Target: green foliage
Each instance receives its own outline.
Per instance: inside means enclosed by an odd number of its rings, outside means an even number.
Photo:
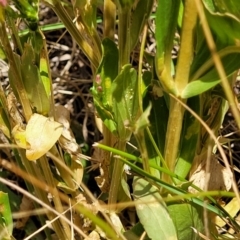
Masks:
[[[12,214],[11,210],[10,205],[8,194],[1,191],[0,194],[0,227],[1,239],[6,240],[14,239],[12,236],[13,227]]]
[[[103,55],[100,66],[99,66],[93,88],[92,89],[92,93],[94,97],[94,101],[96,109],[103,122],[104,122],[111,132],[117,134],[116,123],[112,111],[112,81],[116,78],[118,70],[118,50],[114,42],[109,39],[105,39],[102,43],[103,49]]]
[[[153,186],[147,181],[143,179],[139,178],[135,178],[133,184],[133,194],[136,205],[136,208],[140,221],[148,235],[152,240],[156,240],[160,238],[163,239],[176,239],[177,237],[176,230],[172,220],[169,215],[168,209],[161,196],[157,188]]]
[[[202,214],[201,208],[200,208],[194,204],[186,203],[180,203],[176,204],[170,204],[168,207],[169,213],[171,217],[172,218],[177,230],[177,239],[180,240],[190,239],[194,240],[201,239],[194,231],[199,231],[197,232],[203,233],[204,232],[204,228],[202,220]]]
[[[101,217],[90,211],[89,205],[95,200],[91,194],[82,200],[88,202],[87,208],[74,200],[82,193],[81,183],[83,172],[78,146],[69,126],[69,117],[56,118],[57,111],[54,107],[51,77],[45,38],[38,24],[39,4],[37,0],[13,1],[18,12],[8,6],[0,7],[0,32],[1,48],[0,57],[9,63],[9,82],[18,103],[10,105],[5,90],[0,87],[0,129],[7,138],[21,148],[14,151],[17,165],[29,175],[41,179],[43,185],[27,184],[28,192],[34,192],[42,202],[54,207],[57,212],[62,213],[65,205],[72,207],[74,223],[79,224],[83,215],[93,221],[94,229],[97,233],[99,227],[105,232],[109,239],[139,239],[145,231],[148,239],[201,239],[192,228],[204,235],[208,232],[213,236],[216,232],[204,229],[203,210],[208,211],[229,219],[232,225],[239,230],[235,221],[217,202],[212,196],[223,196],[234,197],[233,193],[224,191],[204,192],[189,181],[190,171],[197,157],[208,149],[213,148],[213,144],[208,132],[202,127],[199,120],[186,110],[186,106],[199,116],[216,134],[222,124],[228,103],[233,106],[226,87],[219,71],[225,72],[229,85],[233,84],[233,77],[240,68],[240,49],[238,45],[240,38],[240,4],[238,0],[202,0],[204,12],[215,46],[209,47],[209,36],[205,35],[204,22],[199,20],[199,12],[194,0],[158,0],[156,6],[153,0],[82,1],[78,0],[70,3],[53,0],[45,1],[56,13],[65,27],[70,33],[90,62],[93,78],[92,95],[96,114],[103,122],[103,145],[99,144],[101,161],[101,172],[103,180],[108,182],[109,188],[105,191],[111,213],[101,209]],[[112,217],[117,211],[117,202],[131,201],[131,193],[139,221],[135,222],[130,230],[125,231],[120,220],[118,227]],[[0,193],[1,214],[0,223],[1,230],[6,230],[6,239],[10,239],[12,232],[12,223],[10,206],[7,194]],[[51,224],[58,238],[72,239],[72,227],[62,220],[58,219]],[[144,54],[147,34],[152,31],[155,39],[156,51]],[[28,133],[32,141],[26,141],[25,130],[28,130],[34,113],[44,119],[43,123],[34,125]],[[21,34],[14,23],[19,16],[27,24],[27,28]],[[103,13],[103,27],[104,37],[98,32],[97,15]],[[35,145],[42,154],[29,158],[29,152]],[[126,148],[127,141],[135,146],[134,155],[128,153],[130,148]],[[130,61],[135,49],[139,50],[139,58],[135,61]],[[213,56],[218,56],[223,66],[220,71]],[[49,164],[45,153],[49,150],[54,163]],[[53,117],[58,127],[58,135],[54,136]],[[179,49],[175,60],[172,51],[175,44]],[[198,195],[191,194],[187,191],[189,186],[195,189]],[[118,40],[116,45],[110,32],[118,34]],[[124,164],[130,166],[130,177],[124,170]],[[23,119],[19,115],[16,104],[20,104]],[[154,5],[154,24],[150,21]],[[55,215],[46,214],[47,219],[52,220]],[[39,216],[41,223],[45,222],[46,218]],[[48,193],[54,195],[53,199],[49,200]],[[206,204],[201,196],[209,199]],[[123,204],[118,211],[128,206]],[[50,239],[50,234],[46,229],[46,235]],[[73,22],[73,15],[76,19],[76,26]],[[100,152],[106,150],[114,154]],[[49,139],[53,141],[46,147]],[[101,232],[101,238],[107,239]],[[29,162],[28,159],[37,161]]]

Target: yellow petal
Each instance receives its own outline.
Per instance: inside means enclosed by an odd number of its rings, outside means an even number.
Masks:
[[[12,130],[12,136],[13,136],[15,141],[17,145],[21,148],[27,149],[29,146],[29,145],[26,140],[26,133],[24,129],[19,125],[19,124],[15,126]]]
[[[63,128],[62,124],[52,120],[51,119],[39,114],[33,114],[30,119],[27,125],[26,130],[26,141],[30,144],[30,148],[26,150],[26,157],[30,160],[35,160],[41,157],[49,151],[57,141],[61,135],[62,133]]]

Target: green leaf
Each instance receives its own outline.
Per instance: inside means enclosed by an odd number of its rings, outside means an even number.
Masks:
[[[143,102],[144,110],[148,105],[150,101],[152,105],[152,107],[151,112],[149,118],[150,123],[151,123],[149,127],[152,134],[154,138],[161,153],[163,153],[164,152],[165,140],[166,133],[169,113],[168,112],[168,108],[163,94],[163,90],[160,85],[159,81],[153,80],[151,86],[149,87],[149,91],[145,96],[143,100]],[[159,116],[161,116],[161,119],[159,119]]]
[[[112,84],[113,80],[117,77],[118,71],[118,50],[116,45],[112,40],[105,38],[102,43],[102,50],[103,54],[101,62],[99,67],[97,71],[97,75],[92,89],[91,90],[93,95],[94,103],[96,109],[98,114],[101,119],[111,132],[117,134],[116,124],[113,118],[112,107]]]
[[[200,232],[204,234],[203,230],[204,230],[201,213],[202,213],[202,207],[201,209],[194,204],[192,203],[183,203],[181,204],[173,204],[168,206],[168,208],[170,215],[174,222],[175,226],[177,230],[177,239],[180,240],[184,240],[189,239],[193,240],[202,239],[196,234],[192,228],[193,228]]]
[[[97,71],[97,75],[96,78],[94,82],[93,90],[95,95],[93,97],[99,100],[102,106],[111,108],[111,85],[113,80],[117,77],[118,71],[118,50],[116,45],[114,42],[107,38],[105,38],[102,43],[102,50],[103,54],[101,62]]]
[[[197,80],[192,81],[189,83],[187,85],[183,91],[181,97],[186,99],[200,94],[214,87],[221,82],[217,71],[215,68],[211,68],[211,70]],[[235,54],[230,54],[222,58],[222,63],[224,67],[227,76],[229,76],[240,67],[240,54],[238,53],[233,53]]]
[[[137,2],[137,6],[134,9],[132,13],[130,31],[130,36],[131,45],[130,49],[133,49],[136,45],[141,34],[142,30],[148,19],[150,14],[151,14],[153,3],[155,1],[151,0],[147,0],[149,1],[144,0],[140,0]]]
[[[1,191],[0,192],[0,228],[1,230],[5,230],[6,233],[3,236],[2,233],[4,231],[0,231],[1,233],[1,237],[3,237],[6,239],[10,239],[11,234],[12,236],[13,227],[12,214],[9,201],[8,194]]]
[[[21,72],[24,85],[30,101],[33,108],[35,108],[35,111],[41,114],[46,115],[48,112],[50,108],[49,98],[46,93],[45,88],[41,79],[39,70],[37,66],[35,65],[34,61],[35,57],[33,48],[30,44],[26,43],[25,46],[23,54],[21,58]]]
[[[17,9],[18,9],[21,14],[21,17],[25,18],[28,22],[30,29],[35,30],[36,30],[37,26],[38,18],[38,0],[14,0],[15,5]]]
[[[234,44],[236,39],[240,39],[240,21],[239,14],[240,10],[239,9],[240,5],[238,0],[225,1],[223,0],[204,0],[205,11],[208,22],[208,23],[210,27],[220,39],[223,42],[227,44]]]
[[[135,124],[134,130],[134,134],[138,134],[138,132],[144,129],[148,126],[150,125],[149,119],[148,119],[150,114],[151,108],[152,106],[150,102],[149,106],[148,106],[137,120]]]
[[[239,18],[240,16],[240,2],[237,0],[204,0],[204,1],[206,5],[211,11],[216,12],[223,13],[227,13],[232,14]]]
[[[117,130],[119,138],[124,141],[129,139],[131,135],[132,131],[130,128],[135,125],[136,120],[139,109],[138,102],[137,80],[137,74],[136,70],[129,65],[125,65],[120,73],[117,77],[113,82],[112,86],[113,106],[113,110],[114,118],[117,124]]]
[[[50,102],[51,90],[51,84],[52,84],[49,76],[48,65],[48,63],[47,56],[46,56],[44,51],[42,51],[41,54],[40,60],[40,64],[39,68],[41,80],[44,86],[47,96]]]
[[[177,175],[183,178],[186,178],[191,168],[194,157],[195,157],[197,144],[198,143],[200,128],[200,124],[198,120],[194,117],[187,111],[185,113],[182,133],[181,136],[181,148],[178,160],[177,161],[174,172]],[[199,114],[200,114],[200,101],[199,96],[195,96],[197,97],[190,98],[187,103],[190,108],[195,112]]]
[[[148,236],[153,240],[157,240],[161,239],[162,240],[177,239],[177,235],[175,227],[173,222],[168,212],[167,206],[165,204],[159,192],[159,189],[149,183],[145,180],[135,176],[133,183],[133,196],[135,201],[137,213],[141,223],[146,231]]]

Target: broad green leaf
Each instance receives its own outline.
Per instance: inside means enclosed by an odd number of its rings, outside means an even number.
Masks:
[[[50,79],[49,76],[50,72],[49,74],[47,55],[46,57],[45,52],[44,49],[41,53],[40,60],[40,64],[39,68],[41,80],[44,86],[47,96],[50,102],[51,90],[51,84],[52,84]]]
[[[199,139],[200,128],[200,124],[198,120],[194,117],[187,111],[186,110],[185,114],[182,133],[181,136],[181,148],[180,152],[179,157],[175,166],[175,168],[174,173],[179,176],[183,178],[186,178],[191,168],[194,157],[195,157],[197,144]],[[200,114],[200,103],[199,96],[195,96],[197,97],[190,98],[187,103],[190,108],[195,112],[199,114]]]
[[[158,81],[154,80],[153,80],[151,85],[149,86],[149,90],[147,94],[145,96],[143,100],[143,105],[145,109],[151,101],[152,107],[151,112],[149,118],[150,123],[151,123],[149,127],[154,138],[161,153],[162,152],[163,154],[165,143],[165,137],[167,128],[168,118],[168,108],[163,94],[163,90]],[[161,119],[159,119],[159,116],[161,116]],[[150,155],[152,157],[153,157],[151,153]]]
[[[137,6],[134,7],[131,18],[130,33],[131,38],[130,36],[131,45],[130,49],[133,49],[136,45],[140,35],[141,35],[142,30],[148,19],[150,14],[151,14],[153,3],[155,1],[151,0],[147,0],[149,1],[143,0],[139,0],[141,1],[137,1]]]
[[[102,58],[101,63],[97,71],[97,75],[94,81],[93,87],[91,90],[93,95],[94,103],[96,109],[99,116],[103,122],[108,128],[112,132],[116,134],[117,132],[116,128],[116,124],[113,118],[112,107],[112,84],[113,80],[117,77],[118,71],[118,50],[115,43],[109,39],[103,39],[102,46],[103,55]]]
[[[172,61],[172,57],[171,59],[172,53],[173,43],[176,30],[179,11],[181,1],[177,0],[159,0],[156,15],[156,42],[157,46],[156,59],[156,71],[161,83],[165,89],[169,92],[175,93],[176,91],[175,87],[174,82],[171,75]]]
[[[31,45],[27,43],[26,42],[23,54],[21,58],[21,72],[24,85],[30,101],[32,106],[32,108],[34,108],[36,112],[46,115],[50,109],[50,105],[49,98],[47,95],[44,85],[40,76],[40,73],[38,68],[34,63],[35,56],[34,51]]]
[[[238,2],[233,0],[229,1],[225,0],[204,0],[205,11],[209,26],[221,40],[223,43],[230,44],[234,44],[236,39],[240,39],[240,17],[239,19],[240,5],[238,0]],[[233,15],[236,14],[237,16]]]
[[[26,157],[30,160],[36,160],[48,152],[53,146],[57,141],[61,135],[63,130],[63,126],[59,123],[52,120],[51,119],[39,114],[33,114],[30,119],[26,127],[26,140],[30,147],[26,149]]]
[[[189,98],[200,94],[214,87],[221,82],[218,75],[217,71],[215,68],[211,68],[211,70],[197,80],[191,81],[191,82],[187,84],[186,88],[183,90],[182,94],[182,98]],[[236,53],[232,54],[230,54],[222,58],[222,63],[224,67],[227,76],[229,76],[240,67],[240,54]]]
[[[204,228],[202,218],[202,208],[200,209],[199,207],[192,203],[182,203],[178,204],[173,204],[168,206],[169,213],[175,225],[177,232],[177,237],[176,239],[180,240],[184,240],[188,239],[195,240],[202,239],[194,232],[193,228],[200,232],[200,233],[204,234]]]
[[[177,235],[175,227],[173,221],[169,215],[167,207],[164,202],[162,198],[158,189],[145,180],[135,176],[133,183],[133,196],[135,201],[137,214],[141,223],[150,239],[155,240],[173,240],[177,239]]]
[[[8,194],[1,191],[0,192],[0,229],[1,237],[3,237],[3,239],[11,239],[11,237],[13,229],[12,213],[11,211],[9,199]],[[2,236],[3,230],[4,230],[5,234],[3,235]]]
[[[137,80],[137,74],[136,70],[129,65],[125,65],[120,73],[117,77],[112,84],[113,107],[112,109],[117,126],[117,130],[119,138],[124,141],[126,140],[128,141],[130,137],[132,132],[131,127],[135,127],[135,124],[137,119],[137,115],[139,110],[138,101]]]
[[[208,79],[209,78],[205,79],[198,80],[190,82],[186,87],[182,93],[182,98],[185,99],[195,96],[207,91],[208,90],[214,87],[222,81],[218,79],[212,80],[212,78]]]
[[[111,109],[112,103],[111,89],[111,85],[114,79],[117,77],[118,73],[118,50],[116,44],[111,40],[107,38],[103,40],[102,45],[103,56],[99,67],[97,71],[97,75],[95,80],[94,83],[94,87],[98,94],[97,97],[105,108],[107,108]]]
[[[239,18],[240,16],[240,2],[237,0],[204,0],[205,3],[208,8],[213,12],[225,13],[232,14]]]

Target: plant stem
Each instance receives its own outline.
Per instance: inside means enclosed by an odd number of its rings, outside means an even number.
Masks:
[[[42,177],[42,176],[38,162],[36,164],[27,160],[25,154],[26,156],[25,150],[20,149],[18,150],[21,160],[21,161],[25,168],[28,174],[34,176],[38,177],[41,180],[39,181],[44,181],[44,179]],[[45,191],[39,188],[32,183],[31,183],[34,188],[35,195],[42,201],[46,204],[50,206],[49,201],[47,197],[47,195]],[[59,219],[52,223],[53,228],[60,238],[58,239],[64,239],[59,236],[65,236],[65,234],[62,230],[61,223],[60,225]],[[51,212],[47,214],[48,219],[51,220],[56,216]]]
[[[147,29],[148,29],[146,23],[143,29],[142,41],[140,51],[138,69],[138,93],[139,115],[140,117],[143,113],[142,98],[142,74],[143,58],[145,45],[146,41]],[[140,152],[142,157],[143,163],[143,169],[149,173],[150,173],[149,161],[147,149],[146,144],[146,140],[145,133],[143,129],[140,129],[135,135],[136,140],[137,140]]]
[[[109,194],[109,198],[108,203],[111,205],[113,205],[117,203],[117,202],[119,187],[121,185],[121,181],[122,177],[124,163],[117,158],[112,157],[114,158],[112,159],[113,163],[113,169],[112,173],[110,189]],[[125,141],[120,141],[120,139],[116,147],[119,150],[125,151],[126,143]],[[110,208],[112,209],[110,210],[115,210],[115,206],[114,209]]]
[[[119,22],[118,26],[119,30],[118,29],[119,45],[119,72],[120,72],[122,67],[126,64],[129,63],[130,57],[130,19],[131,9],[121,9],[119,6]]]
[[[130,55],[130,19],[131,9],[127,8],[122,9],[120,5],[118,6],[118,11],[119,23],[118,27],[119,47],[119,73],[124,65],[128,63],[129,63]],[[112,205],[116,204],[117,202],[118,197],[119,187],[121,183],[122,176],[124,163],[119,160],[120,159],[114,158],[112,159],[113,163],[113,169],[111,178],[111,182],[109,194],[109,204]],[[124,140],[119,140],[118,143],[117,149],[124,151],[125,151],[126,145],[126,141]]]
[[[150,173],[150,169],[149,162],[148,154],[146,144],[145,138],[146,139],[145,135],[144,130],[143,131],[142,129],[138,131],[138,133],[134,135],[138,144],[139,150],[141,154],[143,166],[144,171],[147,171],[145,172]]]
[[[47,184],[51,186],[54,190],[55,194],[52,196],[56,211],[57,211],[60,213],[64,212],[61,201],[59,197],[58,192],[56,188],[52,174],[45,155],[38,160],[41,167],[42,171],[44,175],[44,179],[46,180]],[[68,225],[65,221],[60,218],[59,221],[61,222],[62,226],[56,233],[60,239],[71,239],[71,233],[70,229]]]
[[[193,56],[193,51],[194,29],[196,24],[197,18],[197,12],[195,2],[191,0],[185,0],[185,6],[183,20],[183,25],[182,29],[180,49],[177,66],[176,73],[175,84],[177,88],[177,95],[179,96],[184,89],[188,83],[189,79],[190,67],[192,62]],[[165,160],[170,171],[174,172],[175,164],[178,156],[180,139],[181,137],[182,126],[184,113],[184,109],[180,103],[175,100],[171,98],[170,101],[170,109],[169,111],[170,115],[167,128],[165,148]],[[171,178],[167,175],[163,173],[162,178],[166,182],[170,183],[172,182]]]
[[[104,0],[104,12],[103,16],[104,32],[104,37],[107,37],[113,40],[114,40],[115,28],[116,10],[116,6],[112,0]]]

